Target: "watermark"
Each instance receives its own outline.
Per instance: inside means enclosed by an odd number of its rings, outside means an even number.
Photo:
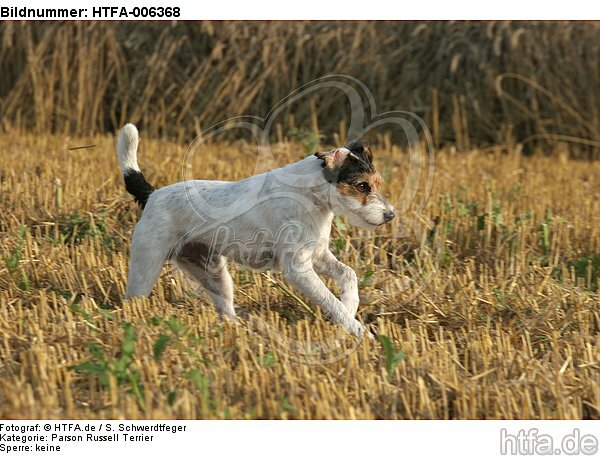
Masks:
[[[271,140],[278,117],[298,103],[307,102],[307,97],[324,97],[333,90],[345,98],[339,110],[341,116],[348,112],[346,138],[340,138],[343,146],[361,138],[377,129],[393,130],[402,139],[403,149],[408,152],[403,174],[396,176],[393,167],[388,168],[387,181],[403,181],[402,191],[392,203],[399,222],[393,238],[413,238],[413,249],[420,260],[411,264],[398,258],[403,252],[386,252],[394,261],[387,265],[401,278],[399,288],[403,299],[394,299],[383,311],[395,311],[423,290],[437,271],[442,251],[435,224],[422,213],[431,192],[435,167],[434,151],[431,135],[424,121],[414,113],[399,111],[378,113],[373,95],[361,81],[346,75],[332,75],[315,80],[303,86],[279,102],[265,117],[247,116],[228,119],[204,131],[189,146],[181,169],[187,200],[195,215],[194,228],[181,238],[174,250],[183,248],[190,242],[201,243],[205,259],[201,261],[207,276],[217,280],[227,274],[224,261],[214,261],[214,258],[226,258],[257,271],[281,271],[288,282],[302,294],[308,294],[312,304],[321,306],[326,314],[349,312],[356,314],[358,290],[342,278],[349,273],[342,267],[330,276],[340,287],[340,298],[333,297],[314,272],[327,273],[336,263],[330,259],[329,266],[316,267],[309,257],[322,248],[329,249],[327,243],[332,214],[347,216],[351,224],[360,227],[375,226],[371,215],[387,204],[382,196],[373,209],[351,204],[322,178],[322,165],[292,165],[278,162]],[[205,143],[233,133],[250,135],[252,146],[244,150],[256,156],[253,176],[249,179],[224,185],[203,181],[211,176],[193,174],[195,157],[201,158]],[[359,346],[361,339],[354,336],[341,326],[326,340],[297,340],[254,314],[248,324],[257,333],[268,338],[286,355],[297,361],[312,364],[330,363],[346,357]],[[348,321],[346,327],[360,325],[358,321]],[[273,222],[273,213],[280,217]]]
[[[599,442],[597,436],[590,434],[583,434],[578,428],[556,440],[552,435],[541,433],[538,428],[520,429],[516,434],[508,432],[506,428],[502,428],[500,432],[500,455],[529,455],[533,456],[544,455],[582,455],[589,456],[597,454],[599,449]]]

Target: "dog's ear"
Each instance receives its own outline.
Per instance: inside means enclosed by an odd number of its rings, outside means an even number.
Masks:
[[[326,180],[331,183],[336,182],[342,167],[346,162],[351,152],[345,148],[339,148],[332,151],[320,152],[315,153],[315,156],[323,160],[323,173]]]
[[[332,151],[320,152],[315,153],[315,156],[320,159],[324,160],[324,167],[332,169],[340,168],[344,164],[347,159],[350,152],[347,148],[339,148]]]

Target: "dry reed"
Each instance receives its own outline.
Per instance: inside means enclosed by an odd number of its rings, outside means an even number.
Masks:
[[[399,109],[416,112],[432,126],[436,145],[452,143],[460,150],[469,150],[471,146],[524,143],[528,151],[558,140],[580,143],[572,152],[597,158],[600,144],[600,24],[589,22],[298,22],[111,23],[107,22],[52,23],[6,22],[0,24],[0,115],[4,126],[46,132],[81,135],[116,131],[126,120],[140,124],[148,135],[189,140],[202,129],[230,117],[245,114],[263,116],[280,100],[302,85],[327,74],[346,74],[362,80],[373,92],[380,111]],[[290,126],[317,124],[326,135],[336,132],[345,103],[344,95],[332,90],[309,102],[292,105],[279,120],[285,132]]]

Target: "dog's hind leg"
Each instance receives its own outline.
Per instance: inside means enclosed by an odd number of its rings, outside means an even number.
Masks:
[[[130,259],[127,288],[125,298],[136,296],[149,296],[173,245],[173,241],[169,236],[142,220],[137,224],[133,235]]]
[[[233,301],[233,281],[228,271],[225,257],[221,256],[214,258],[207,258],[207,248],[201,244],[188,244],[181,251],[176,260],[179,267],[189,276],[200,283],[204,288],[210,297],[215,307],[218,314],[222,316],[236,317]]]

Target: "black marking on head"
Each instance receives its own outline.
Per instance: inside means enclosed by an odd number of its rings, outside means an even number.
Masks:
[[[351,143],[345,147],[356,155],[358,159],[364,160],[371,164],[373,160],[373,156],[369,148],[369,143],[364,140],[358,140]]]
[[[323,172],[326,180],[331,183],[346,183],[355,185],[360,183],[365,179],[365,175],[376,173],[376,171],[372,161],[373,157],[366,141],[359,140],[351,143],[346,147],[350,152],[342,165],[338,167],[329,167],[324,154],[318,152],[314,155],[323,160]]]
[[[130,169],[123,176],[127,192],[134,196],[134,200],[140,205],[143,210],[151,193],[155,191],[155,189],[145,178],[141,172]]]

